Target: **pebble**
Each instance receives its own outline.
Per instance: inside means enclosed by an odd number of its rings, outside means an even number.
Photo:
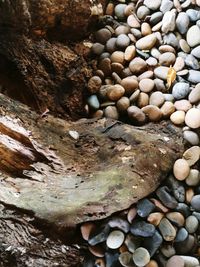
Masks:
[[[178,110],[187,112],[188,110],[192,108],[192,105],[191,104],[188,100],[182,99],[183,100],[179,100],[174,103],[174,105],[177,111]]]
[[[173,10],[169,11],[166,12],[163,17],[162,21],[162,25],[161,29],[163,33],[173,32],[175,28],[176,24],[175,22],[176,16],[176,12],[174,8]]]
[[[171,10],[173,6],[173,2],[169,0],[162,0],[160,8],[160,10],[162,13],[166,13],[166,12]]]
[[[169,258],[175,255],[176,253],[175,249],[171,244],[167,243],[166,243],[162,245],[160,249],[161,253],[167,258]]]
[[[188,31],[187,30],[187,34],[186,36],[187,42],[190,47],[192,47],[196,46],[200,44],[200,29],[197,25],[193,25],[195,26],[190,27]]]
[[[184,228],[180,228],[177,233],[175,240],[176,243],[182,242],[186,240],[188,237],[188,233],[186,229]]]
[[[160,212],[153,212],[155,213],[150,213],[147,219],[147,221],[155,226],[158,226],[161,220],[164,216],[164,214]]]
[[[181,242],[180,242],[175,246],[176,248],[177,253],[182,254],[186,254],[191,252],[195,245],[195,239],[193,235],[188,235],[188,237],[185,241]]]
[[[170,220],[173,224],[179,227],[182,227],[184,225],[185,221],[185,219],[183,215],[179,212],[170,212],[166,214],[166,218]]]
[[[176,58],[174,54],[175,53],[170,52],[166,52],[162,54],[159,56],[159,64],[163,66],[168,66],[168,67],[172,65],[173,65],[176,60]]]
[[[113,119],[118,120],[119,116],[117,108],[114,106],[107,106],[104,111],[104,116],[107,118],[109,118]]]
[[[94,223],[90,222],[85,222],[87,223],[82,224],[80,228],[81,233],[84,240],[88,241],[90,235],[93,230],[94,232],[95,228],[96,228]]]
[[[128,47],[130,43],[130,41],[129,37],[125,34],[121,34],[117,37],[116,42],[116,46],[119,48],[124,49]]]
[[[180,39],[179,43],[180,47],[181,48],[183,52],[188,53],[190,52],[190,48],[188,44],[185,39]]]
[[[200,59],[200,45],[198,46],[193,49],[192,48],[191,54],[197,58]]]
[[[94,256],[102,258],[103,256],[104,258],[104,251],[102,247],[100,246],[92,246],[94,247],[89,246],[89,250]]]
[[[98,42],[102,44],[106,44],[106,43],[111,37],[111,33],[108,29],[104,28],[99,30],[98,30],[95,35],[95,37],[97,41]]]
[[[182,99],[184,98],[188,95],[190,91],[190,87],[189,83],[179,82],[177,83],[173,86],[172,93],[172,94],[174,98],[180,100],[178,99]]]
[[[198,170],[196,169],[191,169],[189,174],[185,181],[187,185],[192,186],[197,186],[200,182],[200,174]]]
[[[119,63],[123,65],[125,60],[125,57],[124,52],[120,51],[116,51],[112,53],[110,58],[112,62]]]
[[[106,241],[106,240],[108,236],[110,231],[110,227],[107,225],[105,226],[103,226],[98,229],[93,233],[90,234],[88,242],[91,246],[94,246],[103,242]]]
[[[134,221],[132,225],[130,230],[133,235],[137,236],[146,237],[153,236],[153,235],[155,232],[155,226],[154,226],[151,224],[147,223],[144,221]]]
[[[124,233],[118,230],[115,230],[111,232],[107,238],[106,243],[107,247],[111,249],[116,249],[118,248],[123,244],[125,236],[124,237]]]
[[[150,12],[149,8],[148,8],[145,6],[140,6],[137,10],[137,16],[138,18],[143,20],[144,19],[150,14]]]
[[[191,215],[190,216],[186,218],[185,225],[185,227],[188,232],[188,233],[192,234],[195,233],[198,228],[199,224],[198,220],[195,216]]]
[[[191,9],[187,9],[186,13],[188,16],[190,20],[190,21],[194,22],[200,19],[200,11],[199,10]]]
[[[158,62],[157,59],[156,59],[153,57],[149,57],[146,61],[146,63],[150,66],[154,67],[157,66]]]
[[[190,209],[185,203],[178,203],[177,208],[176,206],[176,211],[178,211],[182,213],[184,217],[187,217],[191,214]]]
[[[164,218],[163,218],[160,223],[159,226],[158,226],[161,233],[165,241],[173,241],[175,239],[176,235],[176,231],[175,229],[168,219]]]
[[[142,267],[149,263],[150,259],[150,256],[148,250],[144,249],[146,248],[141,247],[137,249],[136,250],[133,254],[133,260],[136,265],[136,266],[141,267]]]
[[[161,21],[163,16],[163,13],[158,11],[158,12],[153,13],[150,18],[150,24],[153,25],[154,25]]]
[[[177,72],[181,71],[181,69],[182,71],[185,66],[185,62],[183,58],[181,57],[177,57],[175,62],[173,66],[174,70]]]
[[[145,21],[143,24],[142,22],[141,28],[141,32],[143,36],[146,36],[151,34],[152,32],[151,26],[147,23]]]
[[[159,267],[157,262],[154,260],[150,260],[150,262],[146,265],[144,266],[147,267]]]
[[[130,229],[130,225],[129,224],[126,220],[119,217],[113,217],[108,221],[108,225],[112,228],[116,228],[123,231],[124,233],[128,233]]]
[[[129,233],[126,237],[125,241],[125,245],[126,245],[129,251],[129,252],[133,253],[139,246],[140,248],[141,242],[142,241],[140,237],[133,236],[133,235]]]
[[[170,117],[170,116],[174,111],[175,113],[175,107],[173,103],[169,101],[166,101],[162,106],[160,110],[161,110],[162,113],[164,118],[166,118]]]
[[[155,84],[153,80],[152,79],[144,78],[146,79],[142,79],[139,83],[139,89],[143,92],[147,93],[151,92],[154,88]]]
[[[185,264],[183,259],[179,256],[175,255],[176,256],[172,256],[167,262],[166,267],[176,267],[174,266],[181,267],[185,267]]]
[[[192,131],[188,130],[186,131],[184,131],[183,136],[186,141],[192,145],[198,145],[200,140],[199,141],[199,137],[198,134]]]
[[[185,120],[186,125],[193,129],[196,129],[200,127],[200,110],[196,108],[192,108],[186,113]]]
[[[87,101],[89,106],[93,109],[95,110],[99,109],[100,105],[99,101],[96,95],[93,95],[89,96]]]
[[[116,105],[118,110],[120,111],[118,112],[122,112],[122,113],[127,111],[127,110],[130,105],[130,101],[128,97],[123,97],[118,100]]]
[[[195,70],[198,70],[200,67],[198,60],[192,55],[190,54],[186,56],[185,60],[185,64],[189,67]]]
[[[167,44],[173,46],[174,48],[178,47],[179,43],[179,42],[175,34],[170,32],[171,33],[169,33],[165,35],[164,34],[163,41],[164,39],[164,44]]]
[[[140,24],[135,15],[134,14],[130,14],[132,15],[129,15],[127,19],[127,23],[130,27],[135,28],[140,28]]]
[[[154,210],[155,206],[152,202],[147,199],[143,198],[145,199],[143,199],[139,201],[138,200],[137,207],[137,212],[140,217],[144,218],[146,217]]]
[[[174,197],[169,194],[169,188],[166,186],[161,186],[163,187],[159,187],[156,191],[156,194],[162,203],[167,207],[173,209],[177,207],[178,203]]]
[[[144,107],[143,106],[142,110],[147,117],[150,121],[155,122],[159,121],[162,117],[162,113],[160,109],[156,106],[152,105],[148,105]]]
[[[194,195],[194,189],[192,188],[188,188],[186,191],[186,203],[190,204],[192,199]]]
[[[147,64],[144,60],[138,57],[135,58],[130,62],[129,67],[133,74],[138,74],[144,72],[146,70]]]
[[[157,229],[152,237],[148,237],[143,240],[142,244],[148,251],[151,257],[154,256],[154,255],[161,245],[163,241],[163,239],[159,232],[158,233]]]
[[[128,95],[131,95],[138,87],[138,82],[135,78],[130,76],[131,77],[127,77],[121,80],[121,86],[125,89],[125,93]]]
[[[162,106],[165,101],[164,94],[163,96],[162,92],[156,91],[158,92],[153,92],[150,97],[149,102],[150,105],[154,105],[158,107]]]
[[[127,219],[129,223],[132,223],[137,214],[137,210],[136,207],[131,207],[133,208],[130,208],[127,215]]]
[[[180,256],[184,261],[184,267],[194,267],[200,264],[199,263],[199,262],[197,258],[189,256]]]
[[[187,80],[190,82],[195,84],[200,83],[200,71],[194,70],[189,70],[189,72]]]
[[[121,85],[115,84],[117,85],[110,86],[108,90],[107,91],[107,97],[110,98],[108,99],[112,101],[116,101],[118,100],[124,95],[125,91],[125,90]]]
[[[129,62],[135,57],[136,53],[136,49],[134,45],[131,45],[127,47],[124,53],[125,60]]]
[[[106,47],[107,52],[112,53],[116,50],[116,42],[117,38],[113,37],[114,38],[110,38],[108,41],[107,40]]]
[[[185,200],[185,189],[182,183],[176,179],[173,175],[170,175],[167,180],[166,183],[171,190],[175,198],[178,202],[184,202]]]
[[[146,118],[145,114],[141,109],[136,106],[130,106],[127,110],[128,115],[131,120],[137,124],[144,124],[146,120]]]
[[[119,20],[123,20],[125,17],[125,13],[124,15],[125,8],[128,6],[125,4],[119,4],[117,5],[116,5],[114,10],[115,14],[115,15]]]
[[[155,44],[157,40],[156,36],[154,35],[156,34],[152,34],[148,35],[140,39],[136,42],[136,47],[141,50],[150,50]]]
[[[188,163],[189,166],[192,166],[199,160],[200,156],[200,147],[198,146],[192,146],[192,147],[188,149],[184,152],[183,157]]]
[[[98,92],[99,91],[102,84],[102,81],[100,77],[98,76],[93,76],[88,82],[88,89],[91,94],[94,94]]]
[[[176,160],[173,167],[173,171],[174,175],[176,178],[176,179],[181,181],[187,179],[185,178],[189,175],[190,169],[188,162],[184,159],[180,159]]]
[[[162,202],[154,198],[149,199],[155,204],[157,210],[161,211],[161,212],[165,213],[169,211],[169,209],[161,203]]]
[[[176,26],[178,30],[181,34],[186,34],[186,33],[188,30],[189,25],[190,21],[188,15],[184,12],[180,12],[177,17],[176,22]]]
[[[167,76],[169,69],[169,68],[164,66],[160,66],[154,69],[154,73],[156,77],[163,80],[167,80]]]
[[[189,100],[191,104],[194,104],[200,101],[200,84],[198,84],[195,86],[196,87],[192,89],[188,97],[188,101]]]
[[[191,205],[194,210],[198,212],[200,212],[200,195],[196,195],[192,198],[191,203]]]
[[[120,254],[119,257],[119,261],[121,264],[121,265],[126,267],[133,266],[133,262],[132,255],[130,252],[124,252]]]
[[[175,111],[172,115],[171,113],[170,120],[176,125],[182,125],[184,123],[185,119],[185,112],[181,110],[177,111]]]

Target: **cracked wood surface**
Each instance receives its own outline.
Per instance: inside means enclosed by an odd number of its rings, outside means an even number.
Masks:
[[[125,209],[138,200],[153,192],[171,170],[174,162],[181,154],[183,146],[179,130],[165,123],[161,125],[150,124],[140,128],[105,119],[99,120],[89,120],[83,119],[74,123],[55,118],[49,115],[41,116],[19,103],[0,95],[0,150],[5,152],[0,154],[0,165],[1,175],[0,198],[1,203],[13,206],[33,213],[35,217],[56,226],[58,231],[70,227],[74,228],[79,223],[90,220],[102,219],[117,211]],[[69,131],[74,131],[80,137],[74,140]]]

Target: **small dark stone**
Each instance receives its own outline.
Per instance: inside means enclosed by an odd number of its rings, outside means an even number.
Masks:
[[[154,255],[161,245],[163,241],[163,239],[161,235],[160,235],[158,231],[155,231],[154,235],[151,237],[149,237],[145,238],[143,243],[142,246],[147,249],[151,257]]]
[[[156,194],[162,203],[167,207],[173,209],[177,207],[178,203],[174,197],[169,194],[169,188],[167,186],[163,186],[163,187],[158,188],[156,192]]]
[[[191,205],[194,210],[198,212],[200,211],[200,193],[199,195],[195,195],[192,199],[191,201]]]
[[[107,238],[109,234],[110,230],[109,224],[105,226],[101,227],[95,232],[91,234],[93,235],[89,237],[88,243],[92,246],[94,246],[105,241],[106,241]]]
[[[120,267],[122,266],[119,261],[118,259],[120,254],[118,253],[113,253],[107,252],[105,253],[106,267]]]
[[[176,243],[175,248],[176,248],[176,252],[179,254],[182,254],[183,255],[188,253],[192,251],[195,246],[196,242],[195,237],[192,235],[188,235],[187,239],[186,240],[182,242]]]
[[[176,206],[175,210],[183,214],[184,217],[189,217],[187,216],[191,215],[191,212],[189,207],[184,203],[178,203],[177,208]]]
[[[155,206],[152,202],[147,199],[143,199],[139,201],[138,200],[137,207],[137,212],[139,216],[144,218],[145,217],[146,217],[154,210]]]
[[[184,202],[185,200],[185,189],[182,183],[176,179],[175,179],[172,175],[168,177],[167,181],[167,185],[172,188],[172,191],[174,196],[178,202]]]
[[[134,234],[136,236],[149,237],[154,235],[155,231],[155,226],[149,223],[147,223],[144,221],[135,221],[132,225],[130,230],[132,234]]]

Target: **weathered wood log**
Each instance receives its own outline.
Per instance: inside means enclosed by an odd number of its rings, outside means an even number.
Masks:
[[[56,226],[57,230],[75,226],[79,223],[90,220],[102,219],[117,211],[128,208],[131,204],[144,197],[155,190],[171,170],[174,161],[179,156],[183,149],[182,140],[178,130],[167,124],[159,125],[149,125],[139,128],[117,122],[104,119],[98,121],[82,120],[75,123],[70,123],[51,116],[41,117],[24,106],[1,95],[0,100],[1,109],[0,114],[0,170],[2,170],[0,192],[0,202],[9,205],[34,213],[36,218],[43,220]]]

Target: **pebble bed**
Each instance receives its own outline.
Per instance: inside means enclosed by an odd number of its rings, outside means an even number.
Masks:
[[[200,267],[200,175],[199,171],[200,145],[198,133],[200,126],[200,0],[137,0],[133,1],[119,0],[108,3],[105,16],[101,20],[100,27],[93,36],[95,40],[91,49],[98,62],[94,75],[88,82],[88,89],[87,110],[94,117],[105,117],[125,121],[134,125],[142,125],[148,122],[158,122],[164,119],[170,120],[173,124],[182,127],[183,135],[188,147],[181,158],[174,163],[172,172],[162,185],[150,196],[141,200],[127,210],[100,222],[86,222],[80,228],[82,236],[89,249],[89,255],[84,262],[83,267],[144,267]]]

